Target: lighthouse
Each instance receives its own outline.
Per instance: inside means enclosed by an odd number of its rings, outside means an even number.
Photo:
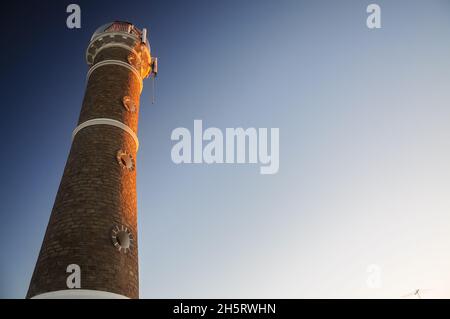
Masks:
[[[157,59],[152,57],[146,29],[139,29],[129,22],[116,21],[102,26],[94,33],[86,51],[86,60],[88,65],[86,89],[78,122],[72,133],[72,144],[27,294],[27,298],[139,298],[139,291],[136,176],[136,155],[139,149],[138,122],[143,79],[157,75]]]

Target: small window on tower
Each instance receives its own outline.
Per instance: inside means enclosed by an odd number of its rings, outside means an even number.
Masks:
[[[127,59],[129,63],[130,64],[134,66],[136,64],[137,60],[136,56],[134,54],[130,54]]]
[[[116,158],[120,166],[121,164],[122,168],[132,171],[134,170],[135,164],[133,157],[129,154],[128,153],[121,150],[120,149],[117,153],[117,154]]]
[[[129,64],[134,67],[138,70],[142,69],[141,68],[141,58],[133,53],[133,54],[128,55],[127,59]]]
[[[132,100],[130,96],[125,96],[122,101],[124,108],[128,111],[132,113],[136,112],[136,106],[134,102]]]
[[[120,227],[116,225],[112,230],[111,233],[111,237],[113,245],[119,250],[117,251],[122,251],[125,253],[131,249],[133,244],[133,237],[131,231],[126,227],[122,225]]]

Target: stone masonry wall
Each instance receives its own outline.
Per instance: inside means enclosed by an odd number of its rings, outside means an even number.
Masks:
[[[130,135],[119,128],[107,125],[97,125],[84,128],[75,136],[65,168],[27,296],[29,298],[42,293],[67,289],[66,280],[70,274],[65,272],[68,264],[78,264],[81,269],[81,288],[111,292],[133,298],[139,298],[138,273],[137,221],[136,179],[136,168],[131,172],[118,164],[116,156],[118,150],[126,151],[136,159],[136,145]],[[127,125],[137,133],[139,109],[140,85],[135,75],[129,70],[121,66],[107,65],[99,68],[92,73],[88,82],[78,124],[94,118],[109,118],[117,120]],[[123,225],[131,230],[134,239],[131,250],[126,253],[117,250],[112,243],[111,232],[115,225]],[[95,63],[110,59],[120,60],[127,63],[130,52],[124,48],[105,48],[96,56]],[[128,112],[122,105],[122,97],[129,95],[138,107],[135,113]]]

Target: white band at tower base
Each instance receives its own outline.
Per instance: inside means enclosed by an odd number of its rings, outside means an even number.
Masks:
[[[117,127],[123,130],[128,133],[132,137],[135,142],[136,146],[136,152],[138,151],[139,145],[139,141],[137,136],[131,128],[119,121],[107,118],[98,118],[94,119],[88,120],[82,123],[75,128],[72,134],[72,139],[75,137],[78,132],[84,128],[91,126],[98,125],[108,125]]]
[[[67,289],[65,290],[61,290],[44,293],[35,296],[30,299],[130,299],[123,295],[118,294],[104,291],[83,289]]]

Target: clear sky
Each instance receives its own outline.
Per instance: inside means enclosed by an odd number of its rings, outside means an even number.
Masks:
[[[91,35],[98,26],[114,20],[129,20],[139,27],[148,27],[153,52],[160,60],[155,104],[151,104],[151,82],[147,79],[142,96],[139,135],[141,145],[137,160],[140,263],[140,292],[142,298],[256,298],[353,297],[397,298],[418,288],[429,289],[423,297],[450,297],[450,2],[446,0],[412,1],[351,0],[330,1],[78,1],[82,11],[82,29],[67,30],[65,6],[75,1],[33,1],[2,6],[2,97],[0,123],[2,142],[0,233],[0,297],[21,298],[25,296],[69,150],[82,101],[87,67],[83,56]],[[171,159],[171,131],[179,126],[193,130],[194,119],[201,119],[206,127],[280,128],[280,168],[277,175],[259,175],[259,165],[175,165]],[[366,5],[375,2],[382,7],[382,29],[370,31],[366,26]],[[367,286],[369,264],[381,269],[381,287],[376,289]]]

